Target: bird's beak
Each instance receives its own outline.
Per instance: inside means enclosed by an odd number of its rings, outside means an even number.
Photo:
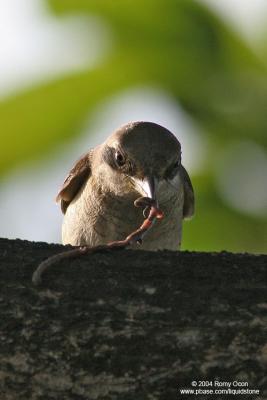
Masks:
[[[157,179],[153,176],[149,176],[147,177],[146,177],[142,180],[137,178],[133,178],[135,185],[138,191],[140,192],[140,188],[144,194],[148,197],[156,201],[157,204],[156,189],[157,191]]]

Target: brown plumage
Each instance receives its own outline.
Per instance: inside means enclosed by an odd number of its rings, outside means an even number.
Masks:
[[[62,232],[62,239],[64,244],[95,246],[105,244],[112,241],[123,239],[140,226],[144,217],[141,209],[134,207],[134,201],[141,196],[147,196],[156,200],[165,217],[148,232],[144,239],[140,249],[153,250],[165,249],[178,250],[181,242],[182,228],[182,219],[191,217],[194,213],[194,191],[189,177],[181,162],[181,147],[179,142],[173,134],[159,125],[149,122],[134,122],[123,126],[113,133],[104,143],[85,154],[74,166],[66,178],[57,198],[60,202],[64,217]]]

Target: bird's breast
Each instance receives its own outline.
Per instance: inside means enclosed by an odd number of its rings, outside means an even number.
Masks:
[[[141,209],[134,206],[134,201],[141,195],[134,191],[119,195],[101,190],[101,188],[97,187],[89,180],[87,184],[83,189],[75,198],[69,206],[66,212],[63,223],[62,232],[63,244],[71,244],[75,246],[84,245],[92,246],[106,244],[109,242],[124,239],[141,225],[144,219]],[[137,247],[140,249],[149,250],[169,249],[178,250],[181,239],[182,217],[182,194],[178,192],[172,193],[168,196],[165,192],[160,205],[164,214],[164,218],[156,223],[145,237],[142,245]]]

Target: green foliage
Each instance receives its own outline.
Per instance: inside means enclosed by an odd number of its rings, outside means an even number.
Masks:
[[[49,0],[51,10],[60,17],[75,12],[92,14],[103,19],[112,31],[114,43],[112,51],[101,64],[92,70],[85,71],[33,88],[5,101],[0,104],[0,129],[3,135],[0,173],[4,173],[25,160],[43,156],[62,141],[70,140],[79,133],[79,129],[84,119],[103,99],[123,89],[143,84],[162,88],[173,96],[207,136],[210,146],[206,171],[194,177],[197,199],[197,217],[190,223],[186,224],[184,238],[184,248],[209,250],[266,251],[267,235],[267,220],[261,221],[238,214],[224,205],[214,190],[211,168],[216,159],[216,152],[232,141],[243,139],[254,140],[265,147],[267,143],[267,77],[265,63],[227,26],[202,5],[192,0],[119,0],[115,2],[110,0]]]

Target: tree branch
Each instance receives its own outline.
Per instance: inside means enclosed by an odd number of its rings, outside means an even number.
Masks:
[[[31,275],[37,264],[44,259],[67,248],[62,246],[0,239],[0,355],[0,400],[35,399],[118,399],[129,400],[194,398],[180,395],[179,389],[192,388],[191,381],[247,381],[250,389],[260,389],[260,396],[249,397],[263,399],[267,397],[266,367],[267,363],[266,333],[267,293],[266,274],[267,256],[241,255],[227,253],[149,252],[126,250],[115,252],[109,251],[86,255],[82,258],[61,260],[44,278],[44,286],[40,289],[32,286]],[[197,395],[200,400],[208,397]]]

